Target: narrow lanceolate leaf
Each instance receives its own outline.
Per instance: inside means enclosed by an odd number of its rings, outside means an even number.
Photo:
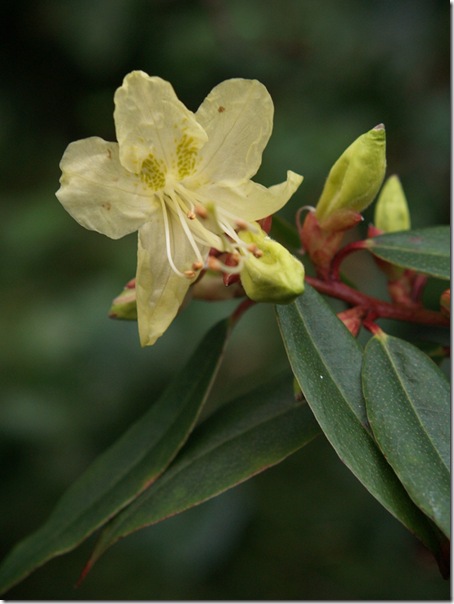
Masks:
[[[450,279],[450,228],[446,225],[415,230],[384,234],[365,241],[369,251],[380,258],[398,266],[443,279]]]
[[[196,428],[172,465],[156,483],[108,524],[83,574],[88,571],[103,552],[119,539],[143,527],[156,523],[199,504],[233,487],[282,460],[312,440],[321,431],[307,405],[294,400],[291,374],[285,374],[267,385],[224,406]]]
[[[343,462],[382,505],[425,543],[436,555],[440,557],[438,540],[429,521],[413,503],[382,454],[374,440],[367,422],[366,410],[361,388],[362,351],[354,338],[314,289],[307,285],[305,293],[292,304],[278,307],[277,311],[280,328],[291,366],[307,401],[327,438]]]
[[[71,550],[147,488],[169,465],[187,438],[193,427],[209,391],[219,365],[229,330],[228,321],[221,321],[207,334],[185,367],[159,399],[154,401],[148,412],[127,430],[125,434],[94,462],[82,476],[64,494],[46,523],[35,533],[17,545],[3,562],[0,568],[0,594],[21,580],[33,570],[55,556]]]
[[[450,390],[448,381],[442,372],[425,354],[409,343],[394,337],[381,334],[371,339],[366,348],[363,371],[363,384],[368,417],[377,442],[386,458],[416,505],[432,519],[448,538],[450,534]]]

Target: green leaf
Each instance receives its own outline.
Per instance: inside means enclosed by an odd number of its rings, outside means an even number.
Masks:
[[[374,440],[367,422],[366,410],[361,388],[362,351],[354,338],[315,290],[306,284],[305,292],[292,304],[277,307],[278,320],[290,363],[304,395],[323,431],[340,458],[365,487],[385,508],[414,533],[440,558],[441,554],[437,537],[429,521],[413,503],[382,454]]]
[[[394,337],[381,334],[371,339],[366,348],[364,359],[363,382],[368,417],[377,442],[385,456],[416,505],[432,519],[449,539],[450,529],[450,390],[448,381],[440,370],[425,354],[409,343]]]
[[[0,589],[2,593],[21,580],[36,568],[55,556],[73,549],[143,491],[161,475],[171,462],[193,428],[202,406],[208,394],[219,366],[229,330],[229,321],[221,321],[209,331],[187,364],[164,393],[136,423],[131,426],[123,436],[101,455],[69,489],[63,496],[45,524],[36,532],[16,546],[0,567]]]
[[[370,252],[382,259],[401,267],[410,269],[442,279],[450,280],[450,228],[446,225],[415,230],[390,233],[367,239],[365,243]]]
[[[438,365],[445,359],[450,357],[450,347],[446,345],[441,344],[437,342],[419,339],[413,339],[411,343],[415,346],[431,359],[435,363]]]
[[[286,374],[268,384],[224,406],[196,428],[172,465],[160,479],[107,525],[95,550],[84,572],[84,576],[101,554],[119,539],[143,527],[156,523],[199,504],[233,487],[282,460],[312,440],[321,431],[307,405],[294,400],[291,374]]]

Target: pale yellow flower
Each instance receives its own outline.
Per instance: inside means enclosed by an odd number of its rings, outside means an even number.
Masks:
[[[234,79],[225,81],[213,89],[195,113],[187,109],[178,99],[171,85],[158,77],[151,77],[138,70],[126,76],[121,87],[116,91],[114,116],[118,144],[94,137],[70,143],[60,163],[62,175],[57,196],[65,208],[82,226],[116,239],[138,230],[139,237],[136,288],[139,332],[142,345],[151,345],[163,334],[175,316],[189,288],[205,266],[210,248],[237,254],[239,265],[225,270],[240,272],[244,257],[250,253],[238,234],[238,229],[254,229],[253,222],[277,211],[286,203],[301,183],[302,177],[288,170],[286,182],[267,188],[250,180],[260,166],[262,154],[271,134],[273,118],[273,105],[270,95],[262,84],[254,80]]]

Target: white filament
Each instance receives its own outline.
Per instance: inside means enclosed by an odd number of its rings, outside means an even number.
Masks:
[[[159,196],[160,201],[163,215],[165,229],[166,251],[168,260],[170,265],[172,269],[178,276],[182,277],[186,277],[182,272],[178,270],[174,263],[172,256],[171,249],[171,236],[168,217],[167,212],[167,208],[163,198]]]
[[[199,245],[206,247],[212,247],[213,236],[218,237],[223,247],[217,251],[224,252],[237,253],[237,264],[231,267],[216,259],[218,270],[230,274],[238,274],[242,270],[244,263],[244,256],[250,254],[247,244],[239,237],[234,225],[244,222],[223,208],[215,208],[213,203],[208,204],[211,209],[207,209],[207,201],[195,192],[187,192],[184,187],[176,186],[171,190],[167,189],[164,195],[159,195],[164,221],[166,248],[166,253],[170,266],[174,273],[181,277],[186,278],[194,276],[194,264],[207,266],[200,250]],[[182,271],[177,268],[172,255],[172,246],[174,235],[171,231],[170,221],[175,219],[179,220],[185,235],[194,253],[194,261]],[[205,209],[221,233],[216,233],[204,226],[203,221],[206,219],[196,215],[195,208],[198,205]],[[257,231],[256,225],[246,222],[247,230]],[[197,221],[197,230],[191,227],[191,223]],[[207,234],[206,240],[202,237],[204,230]],[[202,230],[202,235],[197,231]]]

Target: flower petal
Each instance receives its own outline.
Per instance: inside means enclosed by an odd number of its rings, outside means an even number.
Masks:
[[[123,166],[134,173],[139,174],[144,161],[151,156],[165,175],[168,170],[178,170],[177,146],[183,141],[191,149],[198,150],[205,142],[207,137],[203,129],[197,122],[193,113],[179,101],[170,83],[158,77],[151,77],[141,71],[133,71],[126,76],[121,87],[117,89],[114,99],[115,103],[114,117],[118,142],[120,146],[120,160]]]
[[[274,110],[272,100],[265,86],[256,80],[230,79],[216,86],[206,98],[195,114],[197,119],[208,135],[208,141],[200,152],[201,159],[197,169],[198,174],[207,180],[240,180],[249,178],[256,173],[261,163],[262,154],[272,132]]]
[[[206,185],[199,190],[200,195],[213,203],[219,208],[235,217],[248,221],[255,221],[275,213],[285,205],[301,184],[303,177],[289,170],[286,181],[268,188],[252,181],[248,180],[234,183],[230,182],[222,182]]]
[[[107,142],[97,136],[71,143],[67,148],[60,163],[62,174],[60,181],[61,186],[56,195],[69,214],[85,228],[96,231],[115,239],[137,230],[141,225],[149,219],[157,206],[150,192],[138,178],[123,168],[119,161],[118,144]]]
[[[177,275],[171,268],[166,252],[166,230],[162,213],[157,212],[152,222],[146,223],[139,231],[137,276],[136,274],[136,292],[139,334],[142,347],[152,345],[166,330],[177,314],[191,283],[195,280]],[[194,259],[194,254],[179,222],[172,218],[169,222],[169,227],[172,246],[172,258],[177,268],[183,271],[191,266]],[[202,252],[208,253],[208,248]]]

